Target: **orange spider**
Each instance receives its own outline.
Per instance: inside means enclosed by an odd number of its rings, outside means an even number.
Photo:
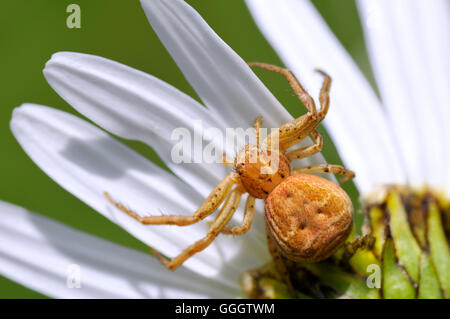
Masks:
[[[205,237],[197,241],[171,260],[167,260],[155,250],[155,254],[168,269],[174,270],[190,257],[206,248],[220,233],[225,234],[241,235],[249,230],[254,216],[255,198],[265,199],[265,223],[270,252],[280,273],[288,284],[290,291],[294,292],[283,258],[299,262],[315,262],[328,258],[344,243],[351,230],[353,219],[353,207],[350,199],[343,189],[334,183],[310,173],[331,173],[343,175],[342,182],[355,177],[354,173],[338,165],[322,164],[290,169],[290,161],[307,157],[321,151],[323,140],[316,128],[326,115],[329,107],[329,94],[331,79],[325,72],[318,70],[325,78],[320,93],[319,99],[321,107],[317,110],[313,99],[304,89],[292,72],[283,68],[263,63],[249,63],[249,65],[280,73],[285,76],[293,90],[308,110],[306,114],[283,125],[264,139],[261,148],[260,141],[260,130],[262,118],[258,117],[254,124],[257,145],[248,144],[237,155],[233,164],[223,159],[224,165],[233,166],[234,170],[219,183],[192,216],[173,215],[142,217],[112,199],[108,192],[104,195],[119,209],[143,224],[148,225],[168,225],[187,226],[198,222],[214,212],[224,202],[218,214],[212,223]],[[238,207],[241,196],[248,192],[242,225],[233,227],[226,226]],[[301,141],[311,134],[315,144],[286,152],[287,149]],[[271,162],[270,158],[276,158],[278,162],[278,170],[270,169]],[[271,144],[274,134],[278,135],[278,145]]]

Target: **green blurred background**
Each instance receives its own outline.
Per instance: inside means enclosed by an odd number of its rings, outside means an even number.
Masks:
[[[45,63],[55,51],[75,51],[98,55],[123,63],[151,74],[162,79],[197,99],[198,98],[164,48],[148,23],[138,0],[3,0],[2,5],[0,27],[1,76],[0,141],[1,148],[0,183],[0,199],[19,205],[79,229],[138,250],[147,251],[146,247],[140,242],[64,190],[39,169],[22,150],[9,130],[9,123],[13,109],[26,101],[50,106],[79,115],[52,90],[41,73]],[[258,61],[283,65],[273,50],[258,30],[249,13],[243,0],[188,0],[221,37],[246,61]],[[354,0],[315,0],[313,2],[344,46],[350,53],[373,85],[373,80],[363,40],[362,31]],[[256,72],[293,116],[302,115],[303,109],[282,77],[266,72]],[[39,294],[0,276],[0,298],[39,298],[46,297]],[[66,8],[72,2],[81,6],[81,29],[70,29],[66,27]],[[319,129],[325,136],[323,153],[328,162],[340,164],[339,156],[324,129]],[[161,164],[156,156],[147,146],[131,141],[124,142],[148,158]],[[353,184],[349,183],[343,187],[351,196],[358,211],[358,194]],[[361,216],[357,214],[357,223],[361,224]]]

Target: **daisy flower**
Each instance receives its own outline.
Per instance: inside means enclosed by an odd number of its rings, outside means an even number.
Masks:
[[[173,173],[160,168],[97,127],[80,118],[56,109],[36,104],[24,104],[14,110],[10,128],[24,150],[40,168],[65,189],[143,242],[169,257],[174,257],[189,245],[205,235],[208,225],[201,222],[188,227],[158,226],[144,226],[120,211],[108,202],[104,195],[105,191],[142,214],[192,214],[230,169],[221,164],[187,163],[174,164],[170,154],[177,141],[170,137],[175,128],[185,128],[194,135],[197,129],[195,121],[201,120],[203,129],[217,128],[224,132],[228,128],[248,128],[260,114],[268,128],[277,127],[293,118],[237,54],[219,38],[194,9],[181,0],[142,0],[141,4],[151,25],[185,76],[202,100],[204,105],[157,78],[116,62],[97,56],[71,52],[55,53],[44,68],[44,76],[56,92],[79,112],[105,130],[122,138],[140,141],[152,147]],[[220,297],[243,296],[238,277],[245,271],[267,262],[271,259],[266,247],[263,217],[259,216],[248,233],[242,236],[222,236],[206,249],[185,262],[179,271],[170,272],[154,258],[100,240],[35,215],[22,209],[3,203],[1,243],[9,243],[0,247],[0,273],[44,294],[55,297]],[[67,269],[71,264],[80,266],[81,288],[68,289],[65,278]],[[242,213],[232,217],[236,224],[241,222]],[[324,162],[320,154],[308,160]],[[214,137],[204,136],[205,140],[214,143]],[[229,159],[236,155],[228,151]],[[260,203],[258,214],[263,211]]]
[[[325,123],[346,165],[357,172],[356,183],[366,203],[370,203],[370,227],[377,243],[361,243],[362,248],[347,261],[345,257],[351,247],[346,247],[336,259],[353,267],[353,272],[346,272],[337,264],[314,264],[292,270],[299,278],[311,277],[328,284],[342,296],[379,298],[378,289],[369,289],[357,275],[367,276],[367,265],[378,265],[383,268],[383,296],[409,297],[418,293],[406,283],[411,279],[420,287],[419,295],[436,297],[448,292],[448,252],[440,218],[449,196],[448,173],[444,160],[448,157],[448,132],[443,122],[448,112],[444,106],[448,78],[440,64],[448,61],[448,49],[438,32],[430,36],[407,16],[421,16],[432,31],[439,23],[437,30],[448,31],[445,2],[427,7],[390,8],[388,4],[359,3],[363,20],[368,22],[366,32],[384,107],[366,80],[309,2],[297,0],[273,1],[247,0],[248,5],[259,25],[287,65],[313,93],[319,91],[319,78],[311,72],[318,66],[333,75],[332,107]],[[55,54],[47,64],[43,72],[51,86],[79,112],[106,130],[122,138],[138,140],[151,146],[174,174],[161,169],[128,148],[100,129],[79,118],[45,106],[26,104],[14,110],[11,128],[18,141],[35,163],[64,188],[145,243],[170,257],[175,255],[206,232],[207,225],[201,224],[180,228],[167,226],[145,227],[117,210],[104,199],[103,192],[107,191],[139,212],[192,214],[220,179],[227,175],[227,169],[218,164],[174,164],[169,155],[175,143],[170,137],[174,128],[183,127],[195,132],[194,121],[201,119],[204,128],[248,127],[261,114],[267,127],[278,127],[292,118],[253,73],[244,61],[217,36],[194,10],[182,1],[142,0],[142,5],[153,28],[203,102],[204,106],[162,81],[116,62],[85,54],[64,52]],[[231,238],[222,236],[209,247],[186,262],[174,273],[167,271],[156,259],[79,232],[9,204],[2,203],[1,236],[7,247],[0,247],[0,273],[52,297],[224,297],[243,296],[238,280],[242,272],[270,261],[264,238],[263,217],[257,216],[248,235]],[[243,290],[252,297],[283,297],[285,288],[269,264],[266,268],[245,272]],[[402,199],[412,195],[422,203],[423,195],[414,191],[421,190],[429,194],[427,201],[427,214],[412,231],[408,227]],[[68,288],[71,271],[79,270],[80,288]],[[389,226],[393,239],[385,233],[384,216],[392,218]],[[387,184],[412,186],[413,191],[396,188],[386,188]],[[425,227],[425,244],[418,238]],[[377,49],[375,40],[387,41]],[[309,160],[319,162],[324,161],[319,155]],[[308,287],[295,287],[309,295]],[[399,11],[405,12],[401,19],[394,18]],[[420,248],[430,248],[430,257]],[[233,218],[237,223],[242,217],[236,214]],[[427,61],[427,67],[414,61]],[[253,295],[256,286],[259,295]]]
[[[331,90],[333,106],[324,122],[346,166],[358,172],[355,181],[368,214],[367,228],[372,231],[376,241],[372,261],[384,266],[382,294],[386,297],[450,297],[450,254],[442,223],[448,232],[450,188],[450,131],[447,122],[449,118],[450,80],[449,73],[450,49],[449,2],[444,0],[422,1],[356,0],[369,55],[380,94],[379,98],[350,56],[335,37],[309,0],[245,0],[258,26],[289,69],[293,71],[308,90],[313,92],[319,90],[320,80],[312,71],[317,67],[329,72],[335,81]],[[434,287],[425,292],[424,284]],[[360,274],[367,275],[361,267]],[[389,226],[390,235],[385,227]]]

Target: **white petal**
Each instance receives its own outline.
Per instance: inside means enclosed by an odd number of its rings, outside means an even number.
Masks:
[[[333,77],[333,81],[330,98],[331,104],[329,113],[325,120],[325,124],[333,139],[346,166],[355,171],[357,175],[355,182],[362,192],[370,191],[374,184],[397,182],[405,182],[405,175],[390,130],[382,109],[371,87],[349,55],[334,36],[310,1],[298,0],[273,1],[269,0],[246,0],[248,5],[258,25],[288,67],[294,71],[311,93],[318,94],[322,79],[313,72],[314,68],[321,68]]]
[[[246,128],[252,125],[258,115],[262,115],[267,127],[277,127],[291,118],[289,114],[280,104],[250,69],[248,65],[212,30],[197,12],[182,0],[165,1],[161,0],[140,0],[151,25],[192,86],[206,105],[217,114],[218,118],[223,119],[229,127],[239,127]]]
[[[206,197],[222,178],[229,173],[225,166],[220,163],[206,163],[202,157],[202,147],[207,143],[214,143],[219,151],[225,144],[225,136],[218,134],[212,135],[210,139],[205,137],[205,130],[212,128],[217,129],[225,135],[225,126],[213,118],[208,110],[188,96],[164,82],[147,74],[116,62],[101,57],[79,53],[69,52],[61,52],[53,55],[46,65],[44,73],[48,81],[57,92],[77,110],[104,128],[124,138],[139,140],[155,148],[165,163],[181,178],[189,185],[196,186],[191,189],[201,194],[202,198]],[[199,143],[199,152],[194,155],[197,150],[195,146],[190,157],[192,163],[174,163],[171,154],[174,145],[180,142],[171,139],[171,134],[178,128],[187,129],[194,144],[196,140],[196,136],[204,139],[205,143]],[[260,234],[264,234],[264,227],[259,224],[253,229]],[[231,147],[228,151],[229,158],[233,158],[235,149]],[[196,155],[200,155],[199,160],[195,163]],[[238,219],[238,213],[234,219]]]
[[[168,167],[187,183],[194,185],[199,193],[206,196],[211,190],[227,173],[225,166],[217,163],[205,164],[203,161],[194,165],[194,151],[190,157],[191,163],[174,163],[171,157],[171,152],[178,139],[172,139],[172,134],[176,128],[186,128],[194,139],[195,121],[201,121],[201,126],[205,129],[213,127],[225,131],[224,126],[214,119],[206,109],[190,97],[164,82],[147,74],[119,63],[98,56],[69,52],[61,52],[53,55],[46,65],[44,74],[48,82],[55,90],[59,94],[78,111],[107,130],[123,138],[139,140],[152,146]],[[215,144],[219,146],[224,144],[218,135]],[[199,125],[198,136],[204,136]]]
[[[293,118],[251,70],[247,64],[215,33],[195,10],[182,0],[165,1],[161,0],[140,0],[151,25],[189,82],[209,109],[229,128],[246,128],[251,127],[254,121],[259,115],[263,116],[263,126],[269,129],[276,128]],[[302,165],[307,165],[326,162],[320,153],[298,162]],[[307,138],[301,145],[311,144],[311,140]]]
[[[183,267],[172,273],[163,268],[157,260],[148,255],[112,243],[76,230],[11,204],[0,201],[0,274],[36,291],[55,298],[232,298],[238,295],[239,291],[225,286],[187,270]],[[79,274],[80,288],[73,288],[77,282],[77,274]]]
[[[446,123],[450,117],[448,108],[450,81],[450,34],[449,3],[445,0],[424,1],[420,0],[381,0],[377,1],[358,1],[370,56],[382,97],[398,140],[398,146],[402,151],[410,182],[417,185],[427,182],[435,186],[441,186],[448,181],[449,166],[450,132]]]
[[[147,212],[159,214],[161,209],[166,214],[192,214],[204,199],[192,187],[185,184],[172,175],[159,168],[96,127],[70,114],[43,106],[27,104],[15,110],[11,124],[12,132],[24,149],[40,168],[63,187],[115,223],[119,225],[139,239],[170,257],[175,256],[191,243],[205,235],[207,226],[204,222],[187,227],[165,226],[144,226],[121,212],[107,202],[103,195],[104,190],[110,193],[113,197],[142,215]],[[240,273],[244,270],[260,265],[269,259],[268,253],[262,239],[257,238],[253,230],[248,235],[236,237],[221,236],[207,249],[185,262],[187,268],[235,287]]]

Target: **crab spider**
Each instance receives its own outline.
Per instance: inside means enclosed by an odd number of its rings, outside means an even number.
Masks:
[[[248,65],[273,71],[284,75],[296,95],[306,107],[308,112],[304,115],[284,124],[276,131],[265,138],[261,147],[259,130],[263,119],[259,116],[254,123],[257,145],[248,144],[237,155],[233,164],[223,160],[225,165],[233,166],[234,170],[219,183],[192,216],[173,215],[142,217],[114,200],[109,194],[105,193],[106,198],[119,209],[144,225],[169,225],[186,226],[199,222],[214,212],[221,206],[205,237],[197,241],[171,260],[165,259],[158,251],[153,252],[168,269],[174,270],[190,257],[206,248],[220,233],[225,234],[241,235],[249,230],[254,216],[255,202],[256,198],[265,200],[265,219],[269,248],[278,270],[284,278],[292,293],[293,289],[283,258],[299,262],[315,262],[325,259],[335,252],[344,242],[350,232],[353,219],[353,206],[346,193],[337,185],[312,173],[331,173],[343,175],[342,182],[355,177],[353,172],[337,165],[323,164],[290,169],[290,162],[297,159],[305,158],[321,151],[323,143],[322,137],[315,129],[325,117],[329,108],[329,94],[331,79],[324,71],[315,70],[323,75],[324,79],[319,98],[320,106],[318,111],[314,101],[291,71],[277,66],[255,62]],[[235,212],[244,193],[248,193],[245,206],[243,221],[240,226],[226,227]],[[311,136],[315,144],[288,151],[290,147],[300,142],[308,136]],[[267,158],[269,154],[278,160],[278,169],[262,173],[269,164]],[[274,134],[278,134],[278,145],[272,145]]]

